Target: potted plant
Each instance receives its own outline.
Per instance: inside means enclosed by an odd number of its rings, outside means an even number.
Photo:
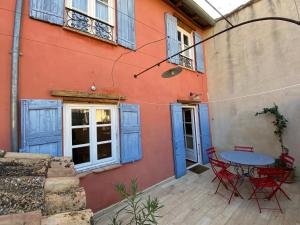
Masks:
[[[287,126],[288,121],[285,117],[285,116],[280,113],[277,105],[274,102],[274,106],[269,108],[263,108],[263,110],[259,112],[256,112],[255,116],[257,116],[263,114],[269,114],[273,115],[275,118],[275,120],[271,122],[274,124],[275,128],[274,134],[277,136],[281,147],[281,154],[275,161],[275,166],[281,168],[283,168],[287,170],[290,170],[290,175],[288,179],[287,178],[287,182],[291,182],[290,183],[294,181],[295,173],[295,168],[293,167],[288,167],[282,158],[284,158],[284,156],[289,154],[289,149],[284,145],[283,138],[283,134]]]

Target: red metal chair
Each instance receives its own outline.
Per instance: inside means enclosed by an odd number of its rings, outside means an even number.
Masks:
[[[260,213],[262,209],[274,209],[272,208],[263,208],[260,206],[259,199],[265,199],[270,200],[274,197],[277,203],[279,209],[282,214],[282,210],[276,195],[277,191],[281,191],[285,196],[289,198],[285,192],[281,189],[281,186],[285,181],[289,175],[289,172],[285,170],[277,168],[257,168],[257,173],[259,177],[258,178],[254,178],[250,177],[250,182],[252,185],[253,192],[249,198],[249,200],[253,198],[257,200],[256,201],[258,205]],[[260,193],[264,194],[264,197],[260,198],[256,194]],[[272,191],[267,192],[268,189]]]
[[[207,149],[206,148],[207,155],[210,163],[210,159],[217,159],[218,161],[218,157],[216,152],[215,147],[211,147]],[[215,176],[211,182],[214,182],[217,178],[217,176]],[[227,168],[226,166],[227,169],[230,165],[228,164],[226,164]]]
[[[280,158],[283,163],[284,161],[285,166],[289,169],[293,169],[294,165],[294,163],[295,159],[293,157],[286,154],[281,154]]]
[[[228,164],[216,159],[210,158],[210,160],[209,160],[213,171],[217,178],[218,178],[219,182],[218,186],[215,192],[215,195],[218,191],[221,183],[227,190],[231,190],[229,188],[233,189],[232,190],[230,197],[228,201],[228,203],[229,205],[234,194],[237,196],[239,196],[243,199],[242,195],[241,195],[237,189],[237,184],[240,178],[240,176],[232,173],[231,172],[227,170],[228,166]]]
[[[240,146],[236,145],[238,146],[234,146],[234,151],[238,151],[249,152],[254,152],[254,147],[250,146]]]
[[[210,158],[218,159],[218,157],[216,153],[215,147],[211,147],[207,149],[206,148],[206,152],[209,159]]]

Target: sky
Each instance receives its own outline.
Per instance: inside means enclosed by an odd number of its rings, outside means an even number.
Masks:
[[[250,0],[206,0],[208,1],[213,5],[224,15],[231,12],[232,11],[241,5],[242,5],[249,1]],[[220,17],[220,15],[213,9],[207,4],[205,0],[193,0],[201,6],[201,8],[205,10],[211,17],[215,19]]]

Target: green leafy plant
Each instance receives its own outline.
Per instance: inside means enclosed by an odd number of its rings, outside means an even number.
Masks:
[[[124,225],[124,223],[119,218],[122,213],[130,217],[130,221],[126,225],[154,225],[158,224],[156,219],[159,218],[158,212],[163,206],[159,202],[157,198],[152,199],[149,195],[145,201],[143,198],[143,193],[138,191],[138,185],[136,179],[132,179],[129,192],[124,184],[117,184],[115,187],[116,191],[120,194],[123,199],[125,199],[125,206],[115,213],[115,214],[111,220],[111,225]]]
[[[271,122],[274,124],[275,128],[274,134],[277,136],[281,146],[282,152],[284,154],[288,154],[289,150],[284,144],[283,141],[283,137],[282,137],[284,132],[287,127],[288,120],[279,112],[278,106],[274,103],[274,106],[269,108],[262,108],[264,109],[260,112],[258,112],[254,115],[257,116],[263,114],[270,114],[274,116],[275,118],[275,120]]]

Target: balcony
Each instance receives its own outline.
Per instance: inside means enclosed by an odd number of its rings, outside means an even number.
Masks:
[[[186,68],[193,70],[194,68],[193,64],[193,60],[187,57],[180,54],[179,57],[179,65],[180,65]]]
[[[73,9],[65,8],[65,18],[64,27],[68,29],[74,30],[85,34],[90,35],[96,38],[103,39],[110,42],[114,42],[114,28],[112,25],[91,17]]]

